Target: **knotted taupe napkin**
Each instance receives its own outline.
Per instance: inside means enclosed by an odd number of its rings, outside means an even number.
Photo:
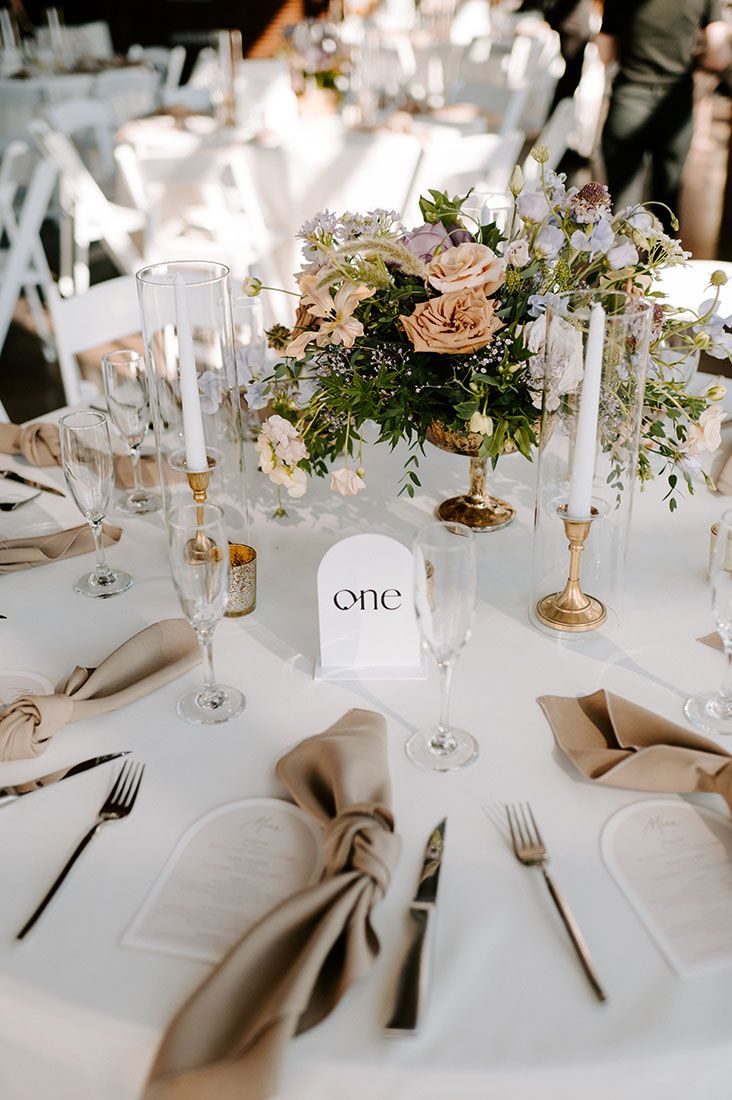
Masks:
[[[732,813],[732,756],[713,742],[616,695],[601,690],[591,695],[578,698],[543,696],[538,699],[550,723],[559,746],[587,778],[612,786],[639,790],[683,793],[697,791],[718,793],[724,798]]]
[[[289,1038],[316,1025],[333,1009],[346,990],[369,969],[380,947],[370,922],[371,909],[384,895],[400,848],[391,813],[384,718],[374,712],[353,709],[323,733],[303,741],[278,762],[277,773],[296,802],[323,826],[325,868],[321,881],[284,902],[246,933],[177,1015],[162,1041],[143,1100],[262,1100],[276,1089],[279,1067]]]
[[[9,454],[20,454],[32,465],[40,466],[61,465],[61,459],[59,430],[56,424],[40,422],[23,426],[11,424],[0,424],[0,453]],[[131,488],[134,483],[131,458],[127,455],[115,455],[114,460],[116,484],[122,488]],[[157,485],[160,481],[156,456],[146,455],[140,458],[140,470],[143,484],[150,486]]]
[[[24,537],[7,540],[0,540],[0,574],[8,573],[53,562],[93,551],[95,547],[93,534],[88,524],[84,524],[77,527],[45,535]],[[119,541],[122,531],[119,527],[103,525],[103,546],[108,546]]]
[[[145,628],[113,652],[96,668],[76,667],[67,680],[60,684],[53,695],[21,697],[10,704],[0,720],[0,760],[33,757],[44,751],[50,739],[66,724],[117,709],[154,691],[186,672],[201,659],[194,631],[184,619],[168,619]]]
[[[37,466],[59,465],[61,463],[59,431],[56,424],[40,422],[23,426],[8,423],[0,425],[0,452],[6,454],[20,454],[31,464]]]

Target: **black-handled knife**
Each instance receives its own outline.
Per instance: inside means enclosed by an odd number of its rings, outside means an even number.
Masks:
[[[47,485],[25,477],[11,470],[2,469],[0,472],[0,477],[20,483],[26,486],[48,492],[63,497],[67,495],[56,487]]]
[[[432,928],[434,921],[438,883],[444,849],[446,819],[443,819],[431,833],[426,846],[417,888],[409,910],[411,937],[398,980],[395,1002],[391,1017],[385,1028],[386,1032],[391,1035],[412,1034],[417,1031],[428,990],[431,953]]]
[[[129,754],[130,750],[90,758],[71,767],[60,770],[21,784],[0,788],[0,807],[23,796],[55,783],[82,773],[91,769]]]

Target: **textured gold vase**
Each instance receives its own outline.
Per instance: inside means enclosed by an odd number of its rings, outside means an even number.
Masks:
[[[478,433],[449,430],[441,421],[434,421],[427,430],[427,440],[442,450],[470,457],[470,486],[466,494],[447,499],[438,506],[435,513],[440,520],[451,522],[459,522],[476,532],[497,530],[510,524],[515,516],[515,509],[511,504],[486,492],[487,465],[488,460],[480,457],[479,453],[484,437]],[[512,444],[508,444],[502,453],[509,453],[517,448]]]

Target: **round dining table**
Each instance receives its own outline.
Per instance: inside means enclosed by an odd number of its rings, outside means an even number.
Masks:
[[[213,638],[217,674],[246,693],[245,712],[223,727],[195,727],[178,719],[175,699],[202,677],[200,667],[128,707],[65,727],[38,758],[0,763],[0,785],[29,780],[97,754],[129,749],[147,768],[133,814],[101,831],[25,941],[14,938],[87,828],[109,789],[112,766],[99,767],[0,807],[0,1097],[4,1100],[137,1100],[162,1035],[177,1009],[209,973],[209,964],[127,947],[121,942],[178,840],[194,822],[217,807],[244,798],[285,796],[275,776],[275,762],[295,743],[326,728],[352,707],[374,709],[386,718],[393,807],[402,851],[387,894],[372,915],[382,949],[373,968],[323,1023],[289,1043],[277,1100],[695,1100],[729,1100],[732,1057],[732,974],[725,969],[688,979],[673,972],[605,866],[598,843],[605,824],[618,810],[650,795],[588,782],[559,752],[536,697],[545,694],[575,696],[606,688],[681,724],[685,696],[718,686],[723,673],[723,655],[697,640],[713,628],[706,574],[710,527],[729,503],[702,486],[671,515],[661,481],[636,494],[621,622],[610,634],[547,637],[529,625],[534,467],[519,456],[501,458],[490,488],[517,506],[513,525],[478,537],[479,602],[473,631],[453,677],[452,718],[480,741],[478,761],[462,772],[439,774],[419,770],[405,756],[405,739],[437,718],[438,692],[434,669],[426,680],[332,682],[313,678],[318,648],[316,573],[322,554],[338,540],[359,532],[384,533],[408,545],[442,498],[466,488],[467,460],[429,448],[420,465],[421,487],[413,499],[397,495],[405,449],[365,447],[366,491],[345,499],[315,480],[301,500],[286,499],[287,518],[274,520],[275,492],[247,443],[251,541],[258,553],[258,607],[250,617],[222,620]],[[143,626],[180,613],[166,558],[166,534],[161,514],[129,519],[109,513],[124,529],[108,560],[132,572],[135,585],[118,598],[96,602],[76,596],[71,585],[90,559],[76,558],[4,576],[0,584],[2,669],[34,672],[57,684],[77,665],[93,666]],[[438,899],[429,997],[418,1035],[396,1039],[383,1034],[409,932],[407,914],[429,832],[445,816],[448,826]],[[529,800],[551,853],[553,872],[589,945],[608,999],[602,1004],[593,995],[537,871],[519,865],[494,819],[497,804]],[[3,538],[52,530],[81,522],[71,500],[45,494],[0,519]],[[36,479],[63,487],[59,468],[31,472]],[[716,794],[691,797],[721,814],[728,811]],[[20,459],[5,459],[9,467],[29,473]]]

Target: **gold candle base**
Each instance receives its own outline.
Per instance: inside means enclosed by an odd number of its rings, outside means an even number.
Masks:
[[[186,476],[193,495],[193,499],[198,506],[197,519],[198,528],[194,537],[187,545],[186,549],[188,562],[192,564],[201,563],[207,560],[212,546],[211,540],[204,533],[202,529],[204,520],[203,508],[206,502],[211,473],[211,469],[215,464],[215,460],[208,456],[209,469],[204,471],[186,471]]]
[[[600,513],[593,507],[591,518],[584,520],[576,520],[566,517],[567,505],[561,505],[558,510],[563,522],[570,548],[570,564],[568,580],[562,592],[551,594],[541,599],[536,606],[537,617],[543,624],[553,629],[571,632],[581,632],[596,629],[604,623],[607,617],[606,608],[601,601],[583,592],[580,583],[580,557],[590,530],[591,523]]]

